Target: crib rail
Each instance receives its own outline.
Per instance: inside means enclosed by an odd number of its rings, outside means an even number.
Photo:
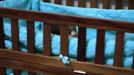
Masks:
[[[106,75],[108,74],[113,75],[125,75],[125,74],[129,75],[133,75],[134,71],[132,70],[126,69],[122,69],[118,67],[114,67],[101,65],[97,65],[87,62],[83,63],[83,62],[76,61],[72,59],[71,63],[70,65],[66,65],[62,64],[63,63],[59,61],[59,59],[52,57],[44,56],[35,54],[23,53],[8,50],[0,49],[0,57],[2,60],[0,62],[4,68],[6,65],[7,67],[10,66],[16,69],[22,69],[20,70],[26,69],[33,72],[48,72],[57,74],[62,75],[66,73],[68,75],[68,74],[71,75],[77,75],[73,73],[73,70],[80,70],[93,73],[98,73],[94,75],[101,75],[99,74]],[[89,68],[87,69],[86,69],[84,68]],[[87,70],[89,69],[90,69],[91,70]],[[16,58],[17,57],[19,58]],[[109,71],[110,70],[112,71]],[[60,73],[57,73],[58,72]]]
[[[132,0],[42,0],[45,2],[49,2],[50,3],[51,2],[52,3],[64,5],[73,6],[85,7],[96,8],[101,8],[110,9],[108,8],[117,9],[134,9],[134,5],[133,7],[134,3],[134,1]]]
[[[20,10],[12,9],[4,8],[0,8],[1,9],[0,11],[0,15],[1,17],[5,17],[6,15],[6,17],[19,18],[26,19],[34,21],[43,21],[44,23],[44,20],[46,24],[46,22],[50,24],[53,23],[51,22],[57,23],[64,26],[69,26],[65,24],[70,24],[76,26],[74,25],[79,25],[81,27],[85,27],[83,28],[88,27],[95,28],[103,30],[113,30],[117,31],[130,32],[134,32],[133,27],[134,29],[133,24],[133,22],[126,22],[113,20],[103,19],[94,18],[86,17],[80,17],[65,15],[50,13],[44,13],[40,12],[28,11]],[[53,18],[56,17],[58,18]]]
[[[19,75],[19,73],[18,69],[24,69],[28,70],[32,72],[52,72],[57,73],[55,74],[61,73],[61,75],[66,72],[73,75],[73,70],[79,70],[86,71],[88,75],[89,74],[92,73],[97,74],[101,74],[108,75],[106,74],[117,75],[121,75],[125,74],[129,75],[133,75],[134,72],[131,68],[131,70],[119,68],[116,68],[118,67],[122,67],[123,52],[124,38],[124,32],[129,32],[134,33],[134,22],[126,22],[111,20],[86,17],[80,17],[65,15],[49,13],[45,13],[32,11],[19,10],[6,8],[0,8],[0,17],[9,17],[11,18],[12,38],[13,51],[11,51],[0,49],[0,62],[0,66],[5,67],[9,66],[12,67],[18,70],[13,70],[18,73],[15,75]],[[50,35],[51,29],[51,24],[56,24],[54,23],[59,24],[60,28],[61,44],[61,50],[60,50],[63,55],[68,55],[68,32],[69,32],[68,28],[70,25],[73,26],[79,26],[78,45],[78,56],[77,60],[82,61],[86,61],[85,55],[86,47],[86,31],[85,31],[88,26],[90,28],[94,28],[98,29],[97,36],[97,43],[95,63],[98,64],[103,64],[104,60],[103,61],[104,51],[104,40],[105,30],[112,30],[117,32],[116,37],[116,45],[114,61],[114,66],[118,66],[116,67],[111,67],[106,66],[102,65],[96,65],[89,63],[85,62],[81,62],[71,61],[71,65],[65,65],[58,60],[60,59],[56,59],[52,57],[46,57],[51,55],[51,39]],[[44,35],[43,39],[44,39],[43,43],[44,47],[44,55],[46,55],[47,56],[33,54],[34,52],[34,25],[34,21],[42,21],[45,25],[43,26],[44,30]],[[27,26],[28,34],[27,32],[28,38],[28,47],[29,53],[22,53],[17,51],[19,51],[18,34],[18,19],[26,19],[28,24]],[[0,39],[1,42],[0,42],[3,46],[4,48],[4,44],[3,40],[4,40],[2,21],[1,19],[0,26],[2,27],[0,27],[2,32],[0,34],[2,39]],[[11,62],[9,63],[2,63],[6,61]],[[60,72],[61,69],[63,69],[63,72]],[[51,68],[55,68],[58,70],[53,69]],[[16,66],[20,65],[19,66],[19,67]],[[26,64],[29,63],[31,64]]]

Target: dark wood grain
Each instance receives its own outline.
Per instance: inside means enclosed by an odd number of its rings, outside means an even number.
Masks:
[[[115,0],[115,8],[118,9],[122,9],[123,7],[123,1],[121,0]]]
[[[16,51],[19,51],[19,32],[18,23],[18,19],[13,19],[12,17],[11,22],[11,32],[12,36],[11,34],[12,38],[12,49]]]
[[[105,9],[109,9],[110,7],[110,0],[103,0],[103,8]]]
[[[33,64],[34,63],[29,64],[24,62],[20,62],[16,61],[3,59],[4,60],[0,61],[0,63],[4,66],[6,66],[6,64],[9,64],[7,65],[16,69],[19,69],[24,70],[22,69],[28,70],[32,72],[38,72],[43,74],[44,75],[81,75],[83,74],[74,73],[72,69],[61,68],[53,67],[43,66],[45,65]],[[9,63],[7,63],[7,62],[11,62]],[[19,66],[14,66],[17,65]],[[97,75],[99,74],[94,74]],[[5,62],[6,62],[5,64],[4,62]],[[30,67],[27,67],[28,66]]]
[[[34,21],[27,21],[27,42],[28,52],[30,53],[34,53],[35,51],[34,52],[35,46],[34,47],[35,41],[34,36],[35,38],[34,31]]]
[[[85,0],[78,0],[78,6],[81,7],[86,7],[86,3]]]
[[[117,32],[116,35],[116,43],[114,57],[114,66],[121,67],[123,66],[123,53],[124,49],[123,51],[124,47],[124,32]]]
[[[50,0],[42,0],[45,2],[50,2]]]
[[[0,48],[5,48],[4,39],[4,33],[3,22],[3,18],[0,17]]]
[[[0,64],[4,67],[8,67],[6,66],[12,67],[18,69],[23,69],[28,70],[32,72],[46,72],[46,70],[48,70],[52,73],[53,72],[58,74],[62,74],[62,75],[66,73],[69,73],[66,75],[71,75],[72,73],[71,71],[75,70],[79,70],[91,73],[95,73],[103,75],[133,75],[134,73],[134,71],[130,69],[121,68],[117,67],[108,66],[104,65],[100,65],[87,62],[81,62],[73,60],[70,59],[70,63],[72,63],[68,65],[64,65],[59,59],[59,58],[50,57],[41,55],[25,53],[8,50],[2,49],[0,49]],[[20,62],[20,63],[20,65],[12,62],[13,63],[9,62],[11,60],[12,60]],[[56,67],[56,70],[52,69],[48,69],[48,68],[52,68],[50,67]],[[28,65],[22,64],[21,63],[22,63],[24,62]],[[8,60],[8,62],[5,62],[4,59],[7,60]],[[49,67],[47,68],[42,68],[44,67]],[[56,73],[59,72],[61,73]],[[58,70],[60,71],[57,71]]]
[[[68,39],[69,31],[68,26],[60,26],[60,48],[61,54],[65,55],[66,57],[68,54]]]
[[[29,75],[36,75],[36,73],[34,72],[28,72]]]
[[[78,53],[77,60],[82,61],[86,61],[86,28],[83,28],[79,27],[78,38],[78,51],[77,55]]]
[[[74,4],[74,0],[67,0],[66,3],[66,5],[71,6],[75,5]]]
[[[92,8],[97,8],[98,7],[97,2],[98,4],[98,0],[90,0],[91,5],[89,6]]]
[[[104,64],[104,51],[105,37],[105,31],[101,30],[97,30],[97,37],[96,50],[95,63],[98,64]]]
[[[44,33],[43,31],[43,41],[44,49],[43,52],[44,50],[44,55],[50,56],[51,54],[51,25],[44,22],[43,29]]]
[[[35,50],[35,46],[34,45],[35,43],[34,36],[35,38],[34,33],[34,21],[27,21],[27,43],[28,53],[35,53],[34,48]],[[29,75],[36,75],[36,73],[28,72]]]
[[[46,22],[51,23],[51,22],[61,24],[59,25],[63,25],[68,26],[65,24],[71,24],[72,26],[79,25],[81,27],[87,27],[100,29],[100,25],[101,27],[101,29],[104,30],[112,30],[119,31],[130,32],[134,32],[134,22],[130,22],[118,21],[113,20],[103,19],[88,17],[89,18],[84,17],[72,16],[60,14],[45,13],[39,12],[30,11],[18,10],[6,8],[0,8],[0,16],[4,16],[16,18],[18,17],[19,18],[27,19],[31,20],[44,21],[44,17],[45,17]]]
[[[129,0],[128,5],[129,10],[130,9],[134,9],[134,0]]]
[[[18,19],[13,19],[12,17],[11,22],[11,30],[12,36],[11,34],[12,38],[12,49],[15,51],[19,51],[19,32],[18,28],[19,30],[18,25]],[[19,70],[13,70],[14,75],[20,75],[21,71]]]
[[[54,0],[54,3],[57,4],[62,4],[62,0]]]
[[[6,68],[5,67],[1,67],[1,64],[0,66],[0,74],[2,75],[6,75]]]

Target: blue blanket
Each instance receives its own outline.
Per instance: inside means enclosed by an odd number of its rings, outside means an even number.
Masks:
[[[104,9],[86,8],[82,8],[65,6],[52,4],[43,2],[39,2],[38,0],[18,0],[18,2],[17,3],[20,5],[15,4],[16,0],[7,0],[8,2],[13,1],[10,3],[14,3],[11,5],[13,9],[14,8],[22,9],[33,10],[44,12],[51,12],[63,14],[67,14],[81,16],[91,17],[104,18],[117,20],[121,20],[125,21],[134,22],[134,10],[108,10]],[[130,67],[132,66],[132,62],[134,50],[134,34],[130,33],[126,33],[125,36],[124,58],[124,67]],[[105,58],[106,64],[113,64],[113,59],[115,44],[115,32],[113,31],[108,31],[106,32],[105,47]],[[89,36],[91,37],[87,37],[87,43],[86,58],[92,60],[94,60],[95,55],[96,39],[96,29],[92,29],[88,28],[87,31],[87,36],[91,35]],[[42,51],[43,45],[42,22],[35,22],[35,45],[38,51]],[[27,34],[26,25],[26,21],[24,20],[19,20],[19,29],[20,33],[19,36],[20,42],[23,46],[21,48],[22,51],[27,51],[27,39],[26,32]],[[77,48],[78,38],[74,38],[70,37],[69,40],[69,56],[72,57],[76,58],[77,56]],[[61,54],[60,53],[60,36],[52,34],[52,54],[57,55]],[[7,49],[8,48],[12,48],[11,41],[11,32],[10,21],[4,20],[4,27],[5,33],[7,37],[6,41],[5,41]],[[2,4],[0,1],[0,5],[1,7],[8,7],[9,4],[6,5],[6,1],[5,2],[5,6],[2,6]],[[19,3],[23,3],[21,4],[19,4]]]

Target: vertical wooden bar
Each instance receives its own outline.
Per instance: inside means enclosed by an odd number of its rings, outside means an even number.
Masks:
[[[98,64],[103,64],[104,62],[104,50],[105,36],[105,31],[103,30],[98,30],[97,33],[97,39],[96,50],[95,63]]]
[[[115,0],[115,8],[118,9],[122,9],[123,8],[123,4],[122,0]]]
[[[34,21],[27,21],[27,41],[28,53],[34,53],[35,45],[34,47],[35,42],[34,37],[35,37],[34,34]],[[36,73],[28,72],[29,75],[36,75]]]
[[[67,0],[66,3],[66,5],[71,6],[75,5],[74,4],[74,1],[72,0]]]
[[[65,55],[66,57],[68,54],[68,37],[69,31],[68,26],[60,26],[60,33],[61,37],[60,40],[61,48],[60,46],[61,50],[61,54]]]
[[[91,5],[89,6],[92,8],[97,8],[97,6],[98,0],[90,0]]]
[[[6,75],[6,68],[0,66],[0,75]]]
[[[54,0],[54,3],[57,4],[62,4],[62,0]]]
[[[43,45],[44,48],[43,52],[44,50],[44,55],[50,56],[51,54],[51,28],[50,24],[48,24],[44,22],[45,25],[43,25],[43,43],[44,47]]]
[[[4,29],[3,24],[3,20],[0,16],[0,48],[5,48],[4,39]]]
[[[95,63],[98,64],[104,64],[104,52],[105,38],[105,31],[103,30],[97,30],[97,39],[96,50]],[[108,9],[110,8],[110,0],[103,0],[103,8]]]
[[[5,48],[4,39],[4,30],[3,23],[3,19],[4,18],[0,17],[0,48]],[[0,66],[0,74],[2,75],[6,75],[6,68]]]
[[[36,75],[36,73],[28,72],[28,75]]]
[[[50,0],[42,0],[45,2],[50,2]]]
[[[103,8],[108,9],[110,8],[110,0],[103,0]]]
[[[16,51],[19,51],[19,34],[18,23],[18,19],[11,19],[11,25],[12,39],[12,49]]]
[[[123,56],[124,42],[124,32],[117,32],[116,35],[116,43],[114,57],[114,66],[121,67],[123,66]]]
[[[77,60],[80,61],[86,61],[86,56],[85,58],[86,54],[86,28],[83,28],[79,27],[78,38],[78,51],[77,55],[78,53]]]
[[[134,0],[129,0],[128,5],[129,10],[130,9],[134,9]]]
[[[11,26],[12,40],[12,49],[15,51],[19,51],[19,37],[18,24],[18,19],[11,19]],[[21,71],[19,70],[13,70],[14,75],[20,75]]]
[[[35,38],[34,33],[34,21],[27,21],[27,41],[28,53],[34,53],[35,45],[34,47],[35,41],[34,36]]]
[[[81,7],[86,7],[86,3],[85,0],[78,0],[78,6]]]

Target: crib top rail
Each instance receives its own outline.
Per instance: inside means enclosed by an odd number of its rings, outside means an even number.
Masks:
[[[117,31],[130,32],[134,32],[134,22],[126,22],[113,20],[105,19],[94,18],[88,17],[73,16],[61,14],[49,13],[40,12],[32,11],[20,10],[5,8],[0,8],[0,16],[3,17],[7,17],[19,19],[25,19],[35,21],[42,21],[46,23],[57,23],[61,25],[71,24],[75,26],[77,25],[81,27],[85,27],[83,28],[87,27],[96,28],[102,30],[113,30]],[[54,18],[55,17],[57,18]]]

